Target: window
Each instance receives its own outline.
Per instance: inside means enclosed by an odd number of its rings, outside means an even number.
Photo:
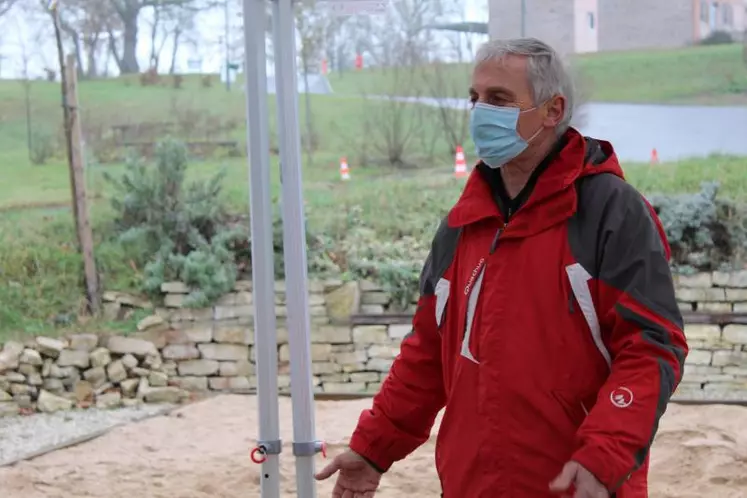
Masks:
[[[722,9],[723,15],[723,25],[726,26],[732,26],[733,24],[733,14],[732,5],[728,4],[724,4]]]
[[[593,30],[595,29],[595,16],[593,12],[589,12],[587,15],[590,29]]]
[[[704,0],[700,2],[700,20],[703,22],[708,22],[709,18],[708,14],[709,12],[709,6],[707,1]]]

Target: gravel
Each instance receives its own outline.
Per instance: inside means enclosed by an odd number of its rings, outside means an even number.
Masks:
[[[177,405],[161,404],[147,404],[134,407],[121,408],[114,410],[103,410],[94,408],[49,414],[36,414],[29,416],[19,416],[0,418],[0,466],[6,465],[14,460],[30,456],[34,453],[102,431],[123,423],[135,422],[162,413]]]

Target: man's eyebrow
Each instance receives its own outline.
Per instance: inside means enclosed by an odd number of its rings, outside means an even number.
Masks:
[[[500,94],[511,97],[515,97],[515,94],[508,89],[504,87],[496,86],[492,86],[494,87],[489,87],[486,89],[486,93],[496,94]]]

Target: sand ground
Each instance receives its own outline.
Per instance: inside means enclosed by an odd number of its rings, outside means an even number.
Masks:
[[[166,417],[158,417],[116,429],[96,440],[0,470],[0,497],[5,498],[236,498],[259,497],[258,483],[260,467],[251,463],[248,455],[258,428],[256,398],[245,396],[221,396],[184,407]],[[747,498],[747,408],[724,406],[684,406],[672,405],[664,418],[652,453],[651,498]],[[440,493],[433,463],[433,440],[403,462],[397,463],[385,477],[378,498],[435,497]],[[328,441],[331,455],[342,451],[362,409],[370,404],[369,400],[316,403],[316,433]],[[282,496],[295,497],[294,463],[288,449],[282,464]],[[292,416],[290,400],[283,398],[280,406],[282,435],[285,442],[292,439]],[[318,488],[319,498],[331,497],[331,483],[322,483]],[[318,457],[317,468],[324,464],[322,458]]]

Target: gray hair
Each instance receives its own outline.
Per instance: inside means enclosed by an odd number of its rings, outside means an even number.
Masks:
[[[476,64],[492,60],[500,59],[508,55],[524,56],[528,59],[527,66],[528,77],[532,90],[534,105],[539,105],[557,95],[563,96],[567,103],[564,116],[558,126],[558,133],[561,134],[567,130],[572,120],[575,102],[574,87],[573,81],[560,56],[554,49],[545,43],[535,38],[521,38],[506,40],[492,40],[483,44],[478,50],[476,57]]]

